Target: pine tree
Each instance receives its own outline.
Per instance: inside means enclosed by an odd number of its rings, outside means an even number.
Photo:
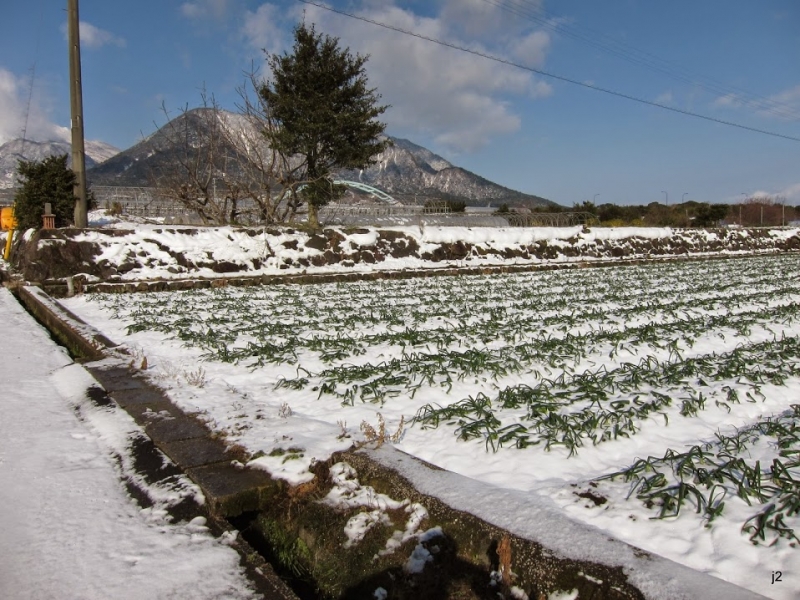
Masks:
[[[52,212],[55,216],[55,227],[64,227],[72,223],[74,217],[75,199],[73,192],[75,173],[67,167],[67,154],[59,156],[52,156],[40,161],[30,161],[20,160],[18,166],[18,182],[21,186],[15,197],[15,216],[18,222],[17,229],[23,231],[32,228],[40,228],[43,223],[42,217],[46,203],[50,202]]]
[[[305,187],[301,193],[309,206],[309,225],[318,227],[317,209],[342,193],[341,187],[332,185],[331,171],[338,168],[363,169],[374,163],[373,157],[385,149],[389,142],[379,138],[387,126],[375,119],[389,107],[377,105],[380,97],[374,88],[369,89],[364,65],[369,57],[350,54],[349,49],[340,50],[337,38],[317,33],[313,25],[309,30],[304,23],[295,28],[293,54],[271,55],[268,59],[273,79],[260,88],[259,93],[279,127],[266,135],[272,147],[288,156],[299,155],[305,159]]]

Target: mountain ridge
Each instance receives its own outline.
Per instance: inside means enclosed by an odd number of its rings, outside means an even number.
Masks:
[[[542,197],[517,191],[498,184],[454,164],[428,149],[404,138],[385,136],[393,143],[375,158],[375,163],[365,170],[338,170],[334,174],[337,178],[357,181],[382,189],[404,203],[422,202],[433,199],[457,200],[473,206],[513,204],[531,207],[544,206],[559,206],[554,202]],[[106,144],[106,156],[100,147],[90,149],[91,142],[87,142],[87,175],[90,185],[127,186],[133,187],[152,186],[158,174],[168,172],[180,149],[175,147],[174,140],[178,137],[191,148],[201,148],[211,128],[219,125],[256,141],[261,136],[253,134],[252,123],[240,114],[221,110],[214,114],[213,109],[197,108],[186,111],[128,149],[120,151]],[[0,187],[12,187],[19,151],[13,158],[6,158],[3,149],[13,142],[0,146]],[[69,143],[53,142],[63,151],[69,152]],[[227,169],[229,173],[236,170],[235,163]],[[216,116],[219,122],[209,121],[209,116]],[[226,147],[225,152],[237,154]],[[12,154],[12,147],[5,154]]]
[[[7,189],[16,187],[17,166],[19,160],[42,160],[50,156],[68,154],[68,164],[71,165],[71,143],[60,140],[33,141],[17,138],[0,145],[0,189]],[[86,166],[87,170],[107,160],[121,151],[115,147],[102,141],[86,140],[85,144]]]

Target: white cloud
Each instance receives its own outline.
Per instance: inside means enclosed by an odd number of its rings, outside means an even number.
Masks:
[[[101,29],[85,21],[80,21],[79,26],[79,35],[82,48],[90,48],[94,49],[109,45],[114,45],[120,47],[126,47],[126,40],[107,31]],[[68,28],[66,22],[60,27],[65,39],[68,37]]]
[[[738,94],[732,93],[718,97],[714,100],[713,105],[717,107],[734,109],[747,108],[764,117],[781,118],[791,120],[800,120],[800,84],[793,87],[766,97],[762,99],[755,98],[749,99]]]
[[[550,84],[542,80],[534,80],[531,85],[529,91],[529,96],[534,99],[539,98],[543,98],[549,96],[553,93],[553,89]]]
[[[797,120],[800,119],[800,83],[798,85],[768,97],[767,102],[768,108],[772,110],[763,109],[758,112],[763,115],[776,116]]]
[[[206,18],[221,19],[227,14],[228,9],[231,4],[231,0],[197,0],[193,2],[184,2],[180,7],[181,14],[185,17],[191,19],[202,19]]]
[[[800,204],[800,183],[796,183],[785,188],[777,194],[778,196],[785,197],[787,202],[795,205]]]
[[[55,124],[51,121],[46,110],[42,109],[35,90],[29,110],[26,129],[25,116],[29,83],[8,70],[0,68],[0,144],[22,136],[25,129],[26,138],[38,141],[60,140],[65,141],[69,139],[69,129]]]
[[[509,111],[506,104],[476,93],[465,92],[457,95],[449,105],[447,113],[440,115],[451,127],[444,127],[445,131],[439,133],[434,136],[436,143],[456,151],[473,151],[484,145],[490,137],[517,131],[521,123],[520,118]],[[475,119],[475,115],[481,115],[480,119]],[[463,126],[463,123],[469,123],[468,127]]]
[[[4,69],[0,69],[0,143],[4,143],[18,136],[21,118],[21,107],[18,96],[18,82],[14,75],[10,72]]]
[[[656,97],[655,102],[660,104],[667,105],[671,104],[674,100],[673,95],[671,91],[667,91],[660,94]]]
[[[775,188],[770,191],[762,189],[751,192],[747,194],[747,198],[762,198],[771,199],[777,202],[784,202],[788,205],[795,205],[800,204],[800,183],[796,183],[784,187],[780,189]],[[740,196],[730,198],[730,202],[737,203],[742,201],[744,197]]]
[[[79,27],[80,40],[82,45],[91,48],[99,48],[103,46],[111,44],[120,47],[126,47],[126,42],[123,38],[118,37],[107,31],[98,28],[87,22],[81,21]]]
[[[513,7],[509,10],[504,10],[497,4],[480,0],[445,0],[440,16],[442,22],[448,24],[448,28],[454,33],[463,35],[467,39],[478,39],[482,41],[499,40],[505,40],[513,38],[522,33],[527,25],[525,17],[537,14],[541,4],[540,0],[529,2],[524,6]]]
[[[552,87],[531,73],[421,39],[334,14],[312,6],[305,6],[305,21],[318,24],[318,30],[341,39],[341,45],[370,57],[366,67],[371,84],[382,96],[381,102],[392,106],[383,116],[392,129],[430,135],[440,144],[455,152],[473,151],[488,143],[492,137],[512,133],[520,129],[521,121],[510,101],[512,96],[521,96],[526,101],[552,94]],[[423,17],[387,2],[367,2],[355,12],[359,15],[431,38],[444,40],[482,52],[538,66],[544,62],[550,39],[546,32],[522,31],[518,18],[510,18],[508,13],[479,0],[446,2],[439,16]],[[249,13],[243,34],[252,46],[263,47],[277,36],[276,6],[264,4],[254,13]],[[480,32],[480,44],[472,36],[466,41],[458,35],[458,31]],[[286,16],[297,19],[303,15],[299,9]],[[504,31],[503,35],[492,35]]]
[[[247,44],[254,49],[259,50],[263,49],[272,54],[278,53],[288,45],[290,38],[285,32],[283,12],[276,6],[271,4],[262,4],[255,12],[247,11],[245,15],[245,21],[241,31]]]
[[[783,188],[775,192],[758,191],[753,193],[751,196],[756,197],[769,197],[777,201],[780,199],[785,199],[786,203],[793,205],[800,203],[800,182]]]
[[[513,56],[517,59],[525,66],[537,68],[543,66],[551,40],[550,35],[544,31],[538,30],[530,33],[520,39],[515,40],[510,43],[510,50]]]
[[[737,107],[742,105],[742,101],[740,99],[738,95],[732,93],[725,95],[719,97],[714,100],[713,105],[717,107]]]

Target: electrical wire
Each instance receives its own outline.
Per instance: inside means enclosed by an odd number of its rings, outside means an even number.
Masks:
[[[757,128],[666,105],[588,83],[583,82],[535,68],[522,65],[506,59],[427,36],[329,6],[310,0],[296,0],[300,2],[317,7],[327,11],[358,20],[393,31],[420,39],[459,51],[464,52],[503,64],[531,72],[547,77],[589,89],[654,107],[724,125],[800,143],[800,138]]]
[[[649,52],[635,48],[595,30],[570,27],[561,23],[561,18],[548,12],[539,6],[534,6],[524,0],[482,0],[486,3],[531,21],[562,36],[570,38],[649,70],[658,72],[678,81],[701,88],[718,95],[733,97],[752,108],[790,120],[800,120],[800,114],[790,105],[768,98],[763,97],[733,86],[727,86],[712,78],[696,74],[677,64],[661,58]]]
[[[24,119],[22,133],[22,141],[20,153],[24,158],[25,145],[27,141],[27,131],[35,79],[36,69],[39,55],[41,35],[43,20],[43,5],[42,0],[40,0],[39,6],[40,10],[39,17],[39,23],[37,32],[33,65],[30,70],[30,78]]]

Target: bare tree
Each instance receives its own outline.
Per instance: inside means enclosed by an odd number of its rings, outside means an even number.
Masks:
[[[203,107],[190,110],[185,107],[177,118],[171,119],[165,106],[161,107],[168,121],[156,134],[157,138],[153,140],[156,151],[163,155],[157,170],[150,174],[152,182],[162,197],[173,201],[199,216],[203,224],[225,224],[238,221],[241,194],[238,185],[230,185],[226,176],[228,165],[236,160],[235,152],[228,146],[218,106],[202,92]]]
[[[288,157],[270,146],[267,140],[277,127],[268,107],[256,92],[262,84],[256,71],[252,68],[237,91],[240,97],[235,113],[222,110],[212,96],[201,93],[202,107],[191,110],[184,108],[179,116],[170,120],[168,111],[162,107],[168,122],[158,132],[154,145],[162,157],[158,171],[151,174],[153,185],[159,189],[159,194],[198,215],[204,224],[252,223],[271,224],[293,221],[303,204],[299,190],[307,184],[305,163],[301,156]]]
[[[226,125],[223,129],[228,145],[234,149],[239,159],[237,179],[241,186],[243,195],[251,202],[256,212],[256,221],[267,224],[280,223],[293,220],[302,203],[297,191],[304,183],[305,162],[298,156],[288,157],[269,145],[268,139],[278,126],[265,102],[255,91],[261,84],[256,70],[252,69],[246,75],[244,83],[237,89],[241,100],[237,105],[238,113],[225,113]]]

